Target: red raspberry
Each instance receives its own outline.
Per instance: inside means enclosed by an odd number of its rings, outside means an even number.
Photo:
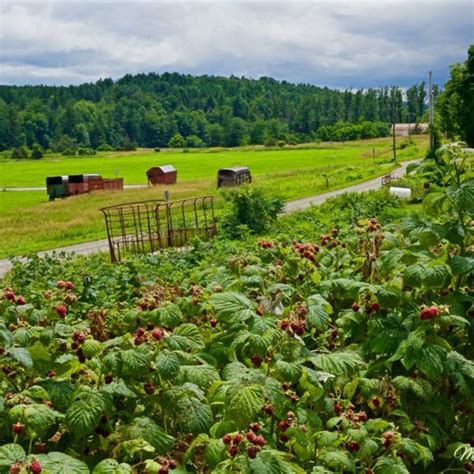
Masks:
[[[266,444],[266,440],[265,439],[262,435],[258,435],[255,440],[255,444],[262,447],[263,446]]]
[[[264,406],[264,410],[267,415],[273,415],[274,410],[272,405],[270,404],[268,404]]]
[[[154,329],[151,334],[154,339],[158,341],[163,337],[163,331],[160,329]]]
[[[260,423],[252,423],[250,424],[250,428],[254,433],[258,433],[260,431],[261,427],[259,424]]]
[[[28,469],[31,473],[35,474],[39,474],[42,472],[42,468],[41,464],[37,461],[33,461],[30,465],[29,463]]]
[[[16,299],[16,304],[19,305],[25,305],[26,303],[26,299],[22,296],[18,296]]]
[[[68,312],[68,308],[64,305],[60,305],[56,307],[56,313],[61,317],[65,317]]]
[[[374,302],[373,304],[372,302],[371,308],[373,312],[378,312],[380,310],[380,306],[378,302]]]
[[[232,439],[231,435],[229,434],[225,434],[227,435],[224,435],[222,439],[225,444],[230,444],[230,443]]]
[[[278,424],[278,429],[281,431],[285,431],[289,426],[289,424],[287,420],[281,420]]]
[[[353,303],[351,307],[352,309],[352,311],[357,312],[359,311],[360,307],[358,303]]]
[[[254,432],[251,431],[246,434],[246,438],[249,442],[254,443],[255,440],[257,436],[256,435]]]
[[[25,425],[21,423],[17,422],[18,423],[13,424],[12,429],[13,433],[19,435],[23,433],[25,429]]]
[[[255,446],[251,446],[247,448],[247,454],[249,458],[254,459],[256,458],[257,454],[257,448]]]
[[[238,447],[235,445],[231,445],[228,450],[228,452],[231,457],[235,457],[237,455],[238,451]]]

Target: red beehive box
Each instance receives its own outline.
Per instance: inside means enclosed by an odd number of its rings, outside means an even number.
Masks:
[[[171,165],[161,165],[163,166],[152,167],[146,172],[149,184],[155,185],[160,184],[172,184],[176,183],[177,179],[177,170]]]

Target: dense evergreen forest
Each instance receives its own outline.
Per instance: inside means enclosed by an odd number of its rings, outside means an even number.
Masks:
[[[268,144],[302,142],[318,138],[318,131],[323,130],[324,136],[337,140],[382,136],[389,133],[389,122],[419,121],[424,112],[426,95],[424,83],[409,87],[405,99],[399,87],[387,87],[379,89],[337,91],[305,84],[293,84],[264,77],[257,80],[233,77],[192,76],[173,73],[155,74],[127,75],[116,81],[106,79],[76,86],[0,86],[0,150],[29,147],[38,150],[42,148],[67,153],[79,150],[144,147],[163,147],[238,146],[248,144]]]

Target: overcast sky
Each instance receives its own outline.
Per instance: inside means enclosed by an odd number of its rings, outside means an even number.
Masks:
[[[379,86],[396,84],[404,87],[425,79],[429,70],[433,70],[434,81],[442,84],[449,76],[449,65],[466,59],[468,45],[474,42],[474,1],[445,0],[436,2],[424,0],[398,2],[378,0],[361,2],[347,1],[288,1],[284,2],[188,1],[161,2],[155,1],[115,2],[109,1],[30,1],[0,0],[0,84],[75,84],[107,77],[118,78],[127,73],[176,71],[190,74],[229,75],[252,77],[270,76],[277,79],[340,88]]]

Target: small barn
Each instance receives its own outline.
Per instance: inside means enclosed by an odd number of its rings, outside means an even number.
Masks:
[[[252,180],[250,171],[248,167],[239,166],[241,167],[223,168],[218,171],[218,180],[217,185],[218,187],[229,186],[238,186],[245,183],[251,183]]]
[[[177,179],[177,170],[171,165],[163,165],[161,166],[153,167],[146,171],[149,186],[150,185],[167,184],[172,184],[176,183]]]

